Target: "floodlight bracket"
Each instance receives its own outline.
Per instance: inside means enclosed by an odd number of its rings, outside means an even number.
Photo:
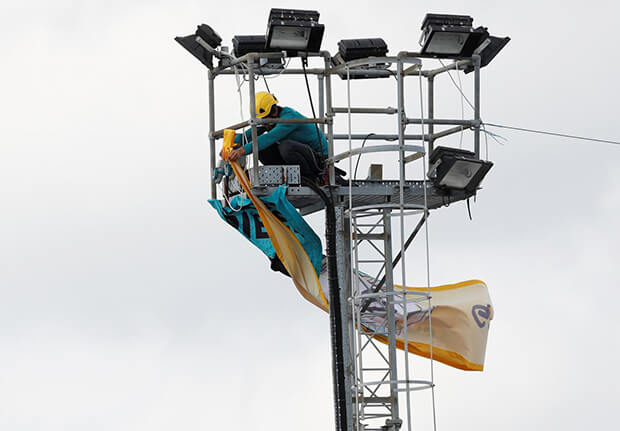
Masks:
[[[210,53],[219,59],[223,57],[221,52],[217,50],[212,47],[207,43],[199,36],[196,36],[195,41],[202,47]]]
[[[441,163],[441,158],[430,165],[427,173],[427,177],[432,179],[433,178],[436,176],[436,170],[440,163]]]
[[[484,49],[491,43],[491,39],[487,37],[474,51],[473,54],[479,56]]]
[[[212,47],[201,40],[203,42],[202,44],[197,41],[195,34],[190,35],[181,37],[175,37],[175,41],[176,41],[191,54],[210,70],[214,69],[213,68],[213,61],[214,51]]]

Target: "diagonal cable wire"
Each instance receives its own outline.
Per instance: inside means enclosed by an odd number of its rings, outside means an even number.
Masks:
[[[489,126],[514,130],[532,133],[543,134],[553,136],[564,137],[574,139],[596,142],[616,145],[620,145],[620,141],[608,140],[589,137],[575,135],[555,132],[519,127],[503,125],[485,122],[483,120],[482,126]],[[447,74],[463,98],[472,109],[474,109],[473,105],[463,92],[454,79],[449,70]],[[496,139],[496,135],[485,131],[486,133],[497,142],[504,145]],[[444,63],[440,60],[441,64],[445,66]]]
[[[607,140],[589,137],[560,133],[555,132],[532,129],[512,126],[509,126],[485,122],[484,124],[489,126],[520,131],[541,134],[568,138],[589,141],[610,144],[616,145],[620,145],[620,141]]]

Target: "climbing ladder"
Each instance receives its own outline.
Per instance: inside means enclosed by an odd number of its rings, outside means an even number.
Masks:
[[[353,430],[397,430],[402,423],[399,413],[399,393],[432,387],[432,381],[410,379],[407,368],[405,379],[398,379],[396,337],[403,334],[403,323],[425,307],[419,304],[431,300],[428,294],[394,289],[393,273],[402,256],[399,252],[395,260],[392,255],[392,218],[399,215],[391,208],[375,208],[353,209],[351,221],[352,231],[352,258],[351,277],[353,281],[349,301],[351,316],[351,332],[356,335],[352,341],[353,361]],[[410,215],[422,214],[412,239],[425,221],[427,212],[423,208],[417,210],[409,209]],[[407,360],[405,351],[403,360]]]

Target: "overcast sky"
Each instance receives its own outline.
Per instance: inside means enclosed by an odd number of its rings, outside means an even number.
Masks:
[[[482,74],[482,116],[489,122],[620,140],[617,128],[620,105],[617,5],[614,1],[413,2],[409,1],[305,2],[110,1],[0,2],[0,420],[0,430],[204,430],[211,429],[302,430],[333,429],[328,316],[302,299],[288,279],[270,271],[266,257],[221,221],[209,204],[207,71],[172,39],[193,32],[197,24],[208,23],[219,32],[228,46],[234,34],[262,34],[270,7],[318,9],[326,29],[323,47],[333,52],[340,38],[384,37],[392,53],[415,50],[425,12],[469,14],[496,35],[513,39]],[[620,146],[601,144],[493,129],[508,140],[503,146],[489,139],[489,158],[495,163],[473,208],[470,222],[463,202],[436,211],[430,220],[431,280],[434,285],[480,278],[487,283],[495,307],[484,373],[468,373],[436,364],[438,429],[612,429],[620,396],[618,323],[619,283]],[[393,82],[353,83],[354,105],[395,106]],[[303,81],[282,77],[269,82],[282,103],[311,115]],[[218,128],[237,122],[241,116],[233,78],[224,77],[218,90]],[[438,80],[437,109],[442,115],[461,116],[461,101],[447,75]],[[425,281],[420,243],[408,255],[408,276],[412,284]],[[414,426],[429,429],[428,396],[414,396]],[[417,80],[408,84],[407,113],[418,113]],[[428,361],[413,359],[414,375],[425,376]],[[344,83],[336,79],[338,104],[346,103]],[[367,117],[354,123],[360,133],[373,130]],[[322,236],[323,214],[309,218]],[[376,122],[376,130],[393,127],[393,118]],[[465,91],[472,94],[469,74],[463,81]],[[339,130],[346,130],[346,119],[340,119]]]

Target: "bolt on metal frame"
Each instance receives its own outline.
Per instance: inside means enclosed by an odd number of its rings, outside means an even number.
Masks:
[[[318,117],[306,119],[257,119],[255,113],[255,65],[262,58],[283,58],[283,53],[251,53],[237,59],[227,60],[209,72],[209,132],[211,170],[215,168],[215,143],[223,134],[223,129],[215,130],[215,78],[221,75],[232,75],[236,65],[244,67],[249,78],[250,120],[227,127],[235,130],[251,126],[253,153],[252,183],[257,192],[261,190],[258,173],[257,126],[263,124],[294,123],[312,123],[320,125],[328,142],[329,183],[336,198],[338,273],[341,295],[344,347],[345,381],[349,402],[347,431],[397,431],[403,423],[400,414],[406,414],[407,428],[412,429],[409,392],[434,388],[432,380],[410,378],[408,369],[409,359],[406,349],[403,358],[407,375],[404,379],[397,376],[396,317],[398,313],[408,322],[408,308],[427,300],[430,307],[430,295],[394,289],[394,266],[401,264],[403,286],[406,280],[405,251],[428,217],[430,208],[426,198],[427,188],[424,182],[424,205],[405,203],[412,182],[406,178],[405,165],[430,153],[438,139],[469,129],[473,130],[475,156],[480,157],[480,56],[460,59],[440,68],[423,70],[419,53],[400,52],[396,57],[369,58],[351,61],[343,65],[333,66],[328,51],[307,55],[322,58],[324,67],[306,69],[307,75],[316,75],[318,80]],[[387,202],[358,206],[348,187],[334,187],[334,162],[358,155],[378,151],[398,152],[398,201],[391,200],[393,195],[386,196]],[[347,107],[333,107],[332,76],[346,72],[350,77],[360,72],[367,76],[385,77],[397,74],[397,108]],[[434,102],[435,78],[446,71],[462,69],[469,65],[474,65],[474,119],[434,119]],[[334,134],[334,122],[337,114],[380,114],[397,116],[397,133],[368,136],[362,133]],[[421,118],[407,118],[405,111],[404,79],[407,75],[427,79],[427,116],[421,111]],[[398,141],[398,145],[371,145],[334,155],[334,141],[350,139]],[[386,315],[383,324],[371,329],[363,323],[372,316],[371,300],[385,304]],[[413,214],[423,215],[405,243],[405,218]],[[392,231],[392,219],[395,215],[400,219],[400,247],[395,247]],[[304,70],[288,68],[277,72],[261,69],[258,74],[304,75]],[[396,71],[385,69],[356,71],[355,68],[388,63],[396,66]],[[405,134],[406,126],[412,124],[421,125],[422,134]],[[375,277],[364,291],[360,277],[366,274]],[[355,181],[356,197],[364,193],[364,181]],[[405,145],[408,140],[421,140],[422,146]],[[405,404],[399,406],[399,393],[407,395]],[[215,183],[211,182],[211,197],[217,198]],[[435,126],[456,126],[437,131]],[[394,249],[399,249],[396,260],[392,259]],[[375,194],[378,187],[368,183]],[[387,355],[384,350],[383,341],[387,341]]]

